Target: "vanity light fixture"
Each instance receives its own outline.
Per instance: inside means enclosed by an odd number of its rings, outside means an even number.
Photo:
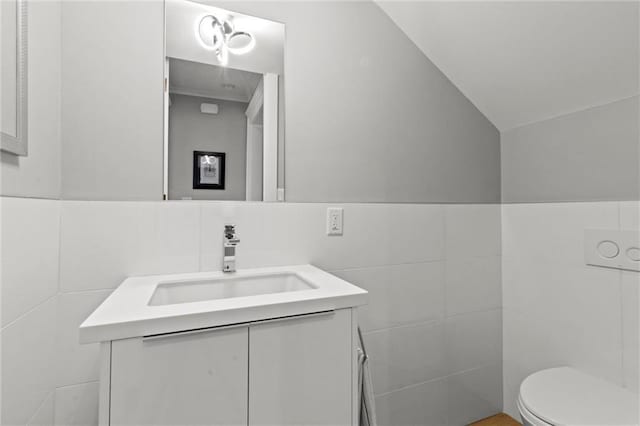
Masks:
[[[253,35],[246,31],[236,31],[231,19],[222,19],[213,15],[206,15],[197,22],[197,36],[200,40],[204,48],[215,52],[217,58],[222,65],[228,64],[228,54],[241,55],[249,52],[255,47],[255,39]]]

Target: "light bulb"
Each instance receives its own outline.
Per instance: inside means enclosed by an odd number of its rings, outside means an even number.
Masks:
[[[234,33],[229,36],[227,43],[228,50],[233,54],[240,55],[245,54],[249,52],[254,48],[256,43],[254,37],[249,33],[240,31]]]

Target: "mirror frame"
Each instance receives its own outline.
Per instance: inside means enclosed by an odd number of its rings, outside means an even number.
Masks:
[[[17,79],[16,83],[17,93],[16,101],[17,135],[14,136],[0,131],[0,150],[21,156],[28,156],[28,80],[27,76],[28,70],[28,41],[27,32],[28,28],[27,11],[27,0],[16,0],[16,16],[17,20],[16,25],[16,39],[17,43],[16,50]]]

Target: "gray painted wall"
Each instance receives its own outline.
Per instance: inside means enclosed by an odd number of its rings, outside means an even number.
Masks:
[[[606,200],[638,200],[640,191],[639,166],[639,133],[638,118],[640,114],[638,96],[521,127],[505,132],[501,136],[503,202],[601,201]]]
[[[158,200],[162,198],[163,122],[163,41],[164,9],[161,1],[94,1],[88,2],[62,2],[62,197],[66,199],[121,200]]]
[[[169,131],[169,199],[188,197],[195,199],[246,200],[246,117],[244,113],[247,107],[247,103],[235,102],[171,94],[172,104],[170,108]],[[193,166],[193,150],[221,152],[225,152],[225,190],[214,190],[192,189]],[[201,103],[218,103],[219,109],[218,115],[203,114],[199,111]]]
[[[500,198],[500,144],[498,131],[418,49],[373,2],[235,2],[216,5],[286,23],[285,85],[286,120],[285,143],[285,184],[287,201],[418,202],[498,202]],[[157,199],[161,197],[162,127],[162,7],[160,2],[73,2],[63,5],[63,197],[97,199]]]
[[[0,195],[19,197],[48,198],[55,199],[60,198],[60,152],[61,148],[60,131],[60,18],[60,2],[30,2],[28,12],[28,127],[28,142],[29,156],[19,157],[9,153],[1,152],[0,157],[1,180]]]
[[[498,131],[374,3],[368,2],[215,2],[222,7],[286,23],[285,77],[286,83],[285,187],[287,201],[374,202],[500,202],[500,151]],[[327,22],[331,22],[331,31],[327,31]]]

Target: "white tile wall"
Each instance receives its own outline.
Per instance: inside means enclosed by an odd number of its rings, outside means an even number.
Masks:
[[[378,396],[376,402],[378,424],[383,425],[405,426],[428,425],[448,425],[448,386],[446,377],[422,383]]]
[[[448,393],[447,404],[448,421],[449,425],[463,426],[482,418],[486,418],[502,410],[502,362],[497,362],[492,364],[455,374],[448,377],[447,382]]]
[[[241,241],[238,251],[238,267],[247,268],[267,265],[312,263],[370,290],[370,305],[361,311],[361,321],[371,356],[381,424],[458,424],[464,419],[476,419],[501,409],[493,402],[502,399],[500,363],[500,292],[500,206],[345,204],[344,237],[325,236],[326,204],[277,204],[218,202],[102,202],[15,200],[2,200],[3,228],[26,229],[30,238],[15,230],[3,235],[3,251],[10,251],[15,260],[8,287],[3,286],[3,296],[15,299],[1,333],[3,344],[3,419],[9,424],[45,423],[54,417],[57,425],[81,424],[89,425],[97,423],[98,346],[78,344],[78,325],[128,275],[220,269],[221,233],[225,222],[236,223]],[[451,397],[466,401],[464,413],[448,401]]]
[[[345,204],[345,236],[327,237],[324,229],[327,204],[277,204],[194,202],[63,202],[2,197],[1,202],[3,242],[2,330],[2,424],[48,424],[54,416],[58,424],[95,424],[97,413],[97,346],[77,344],[77,326],[127,275],[219,269],[221,252],[220,233],[224,222],[235,222],[242,240],[238,253],[240,267],[312,262],[370,291],[370,304],[359,313],[372,359],[375,392],[381,424],[463,424],[504,408],[516,417],[514,402],[520,381],[535,370],[563,364],[572,365],[634,389],[638,389],[638,274],[584,266],[582,256],[583,229],[599,227],[629,229],[638,228],[640,205],[636,202],[525,204],[497,206]]]
[[[441,322],[433,321],[429,322],[403,326],[372,332],[366,335],[365,345],[371,356],[372,375],[374,387],[374,394],[378,395],[419,383],[446,376],[447,370],[447,364],[445,356],[445,341],[444,328]]]
[[[51,424],[53,417],[52,410],[54,385],[55,355],[56,296],[58,288],[59,201],[46,200],[0,197],[0,206],[2,241],[2,284],[0,297],[2,305],[2,316],[0,336],[2,352],[1,361],[2,379],[1,383],[2,407],[0,423],[8,425]]]
[[[497,363],[501,360],[502,336],[502,313],[500,309],[496,310],[469,313],[447,318],[445,323],[446,333],[446,353],[448,370],[451,374]]]
[[[622,368],[623,376],[623,385],[636,392],[639,391],[639,377],[640,372],[639,367],[640,354],[639,349],[639,320],[640,318],[638,309],[639,303],[639,293],[638,288],[640,284],[640,278],[637,272],[626,271],[622,271],[622,330],[623,352]]]
[[[327,237],[325,231],[326,204],[270,204],[248,203],[215,203],[202,204],[201,267],[205,270],[220,270],[221,248],[218,239],[224,222],[232,222],[237,225],[240,238],[244,238],[241,248],[242,256],[238,261],[244,267],[311,262],[328,270],[334,270],[436,260],[444,259],[443,235],[444,210],[442,206],[428,205],[350,204],[344,225],[345,229],[343,237]]]
[[[584,228],[617,228],[619,221],[618,202],[603,202],[599,203],[550,203],[528,204],[508,204],[503,206],[502,226],[503,232],[503,259],[514,259],[543,264],[551,263],[583,267],[584,262],[582,241]]]
[[[1,332],[2,346],[2,381],[1,385],[2,403],[2,425],[22,425],[27,423],[50,394],[54,387],[55,357],[55,336],[56,298],[52,297],[4,327]]]
[[[501,258],[496,256],[459,260],[446,261],[446,312],[448,316],[465,313],[499,309],[501,305]]]
[[[54,422],[54,394],[52,391],[46,398],[37,411],[27,424],[27,426],[51,426]]]
[[[29,95],[28,112],[29,156],[18,158],[5,152],[1,153],[0,182],[0,227],[1,239],[0,296],[1,400],[0,425],[51,425],[53,421],[54,364],[56,308],[56,294],[58,290],[59,246],[59,200],[18,198],[23,197],[57,198],[60,192],[60,93],[61,1],[28,2],[28,31]]]
[[[394,265],[333,271],[335,275],[360,287],[367,290],[369,294],[368,304],[359,310],[359,322],[363,332],[379,330],[404,325],[439,320],[443,318],[445,311],[445,273],[444,262],[440,261],[432,262]]]
[[[99,377],[99,345],[79,345],[78,327],[105,298],[110,294],[112,290],[97,290],[91,291],[68,293],[61,293],[58,298],[58,315],[56,335],[56,349],[57,365],[71,367],[73,368],[61,368],[56,370],[56,386],[60,387],[92,381],[97,381]]]
[[[59,422],[95,418],[95,403],[73,397],[75,385],[97,380],[97,345],[77,345],[77,326],[100,301],[128,275],[217,269],[221,268],[221,232],[225,223],[235,223],[241,240],[238,250],[238,267],[246,268],[270,265],[312,263],[370,290],[370,305],[361,311],[361,321],[372,358],[375,387],[382,424],[424,424],[443,425],[451,415],[446,405],[447,395],[467,395],[467,400],[501,401],[501,387],[489,386],[479,392],[465,383],[501,383],[501,370],[496,368],[475,381],[459,375],[463,368],[486,369],[500,363],[501,352],[486,350],[487,345],[500,345],[500,270],[496,267],[500,254],[500,207],[496,205],[476,206],[361,204],[344,204],[344,236],[325,236],[326,204],[312,204],[224,202],[66,202],[62,204],[60,283],[58,335],[59,366],[56,379],[56,418]],[[499,412],[499,405],[471,404],[465,416],[475,420],[485,415],[490,407]],[[447,352],[460,347],[466,351],[466,357],[446,359]],[[459,339],[469,333],[483,345],[462,345]],[[468,291],[481,296],[467,302],[463,294]]]
[[[638,389],[638,274],[583,265],[583,232],[585,228],[637,228],[639,207],[638,203],[599,202],[595,203],[563,203],[502,205],[503,261],[503,308],[504,408],[510,415],[517,416],[515,405],[519,385],[526,376],[540,369],[561,365],[570,365],[620,384]]]
[[[640,357],[639,347],[640,325],[639,301],[640,295],[639,289],[640,283],[640,274],[632,271],[621,271],[622,312],[623,366],[623,375],[624,385],[637,392],[639,391]],[[619,206],[620,229],[629,229],[640,230],[640,202],[622,202]]]
[[[167,202],[163,204],[152,202],[86,202],[66,201],[62,203],[60,285],[63,292],[103,289],[113,289],[128,275],[194,271],[199,269],[199,229],[200,209],[197,203]]]
[[[498,206],[492,205],[452,205],[446,207],[446,254],[447,260],[460,260],[479,257],[499,256],[501,252],[501,219]]]
[[[2,197],[0,201],[2,238],[2,289],[1,310],[2,314],[1,323],[3,327],[23,314],[56,294],[58,289],[59,206],[59,202],[50,200]]]
[[[55,394],[55,425],[66,426],[85,426],[98,424],[98,406],[99,382],[91,382],[76,385],[57,388]]]

